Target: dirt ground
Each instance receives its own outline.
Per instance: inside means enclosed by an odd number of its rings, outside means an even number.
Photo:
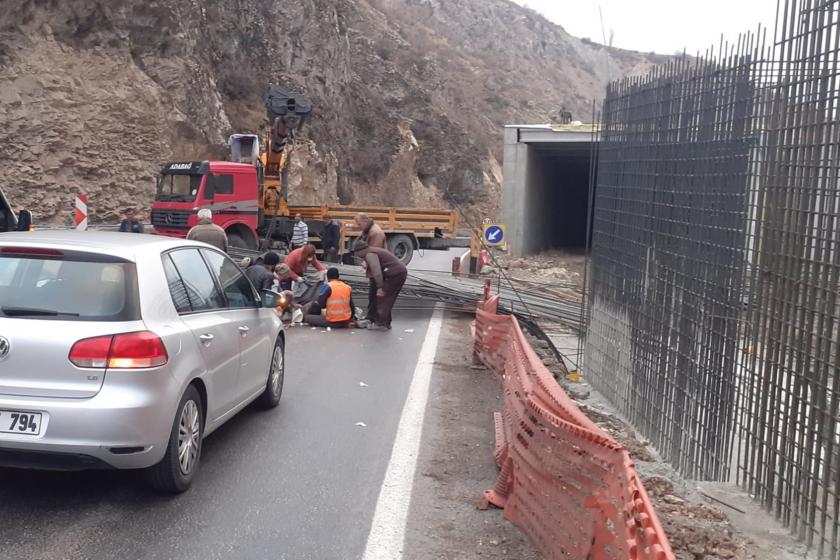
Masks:
[[[566,290],[578,300],[583,289],[584,273],[586,262],[586,255],[582,253],[573,253],[557,250],[553,250],[527,257],[512,257],[502,253],[495,256],[497,265],[502,268],[509,277],[519,282],[550,285],[558,289]],[[488,274],[495,274],[499,272],[498,267],[491,265],[482,272]]]
[[[454,560],[479,558],[490,560],[537,560],[539,556],[519,530],[503,518],[503,511],[493,508],[481,511],[477,506],[483,497],[483,491],[494,486],[498,471],[493,460],[494,440],[493,413],[503,409],[500,385],[493,373],[485,369],[472,369],[469,327],[470,318],[449,315],[444,324],[432,384],[408,525],[404,558],[408,560]]]

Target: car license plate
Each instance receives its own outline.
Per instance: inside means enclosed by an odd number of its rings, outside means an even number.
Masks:
[[[40,435],[41,427],[41,413],[0,410],[0,432],[5,433],[36,436]]]

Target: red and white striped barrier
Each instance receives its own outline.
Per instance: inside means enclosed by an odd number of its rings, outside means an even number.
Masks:
[[[75,228],[78,230],[86,230],[88,226],[88,195],[78,195],[75,200]]]

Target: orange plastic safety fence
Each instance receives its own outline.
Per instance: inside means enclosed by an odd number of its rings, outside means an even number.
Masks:
[[[494,416],[497,435],[495,457],[501,470],[495,487],[484,494],[490,502],[505,509],[505,516],[526,533],[545,558],[592,560],[610,559],[657,560],[673,559],[674,555],[628,452],[582,413],[561,388],[528,343],[515,317],[496,315],[498,299],[493,297],[478,304],[474,333],[476,358],[498,375],[503,385],[505,409]]]

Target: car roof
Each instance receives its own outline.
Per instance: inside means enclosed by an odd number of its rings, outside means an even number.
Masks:
[[[31,232],[13,232],[0,234],[0,246],[9,246],[46,247],[97,253],[116,256],[133,260],[135,255],[139,252],[162,252],[172,248],[189,246],[204,247],[204,243],[197,243],[174,238],[156,235],[90,231],[64,230],[39,230]]]

